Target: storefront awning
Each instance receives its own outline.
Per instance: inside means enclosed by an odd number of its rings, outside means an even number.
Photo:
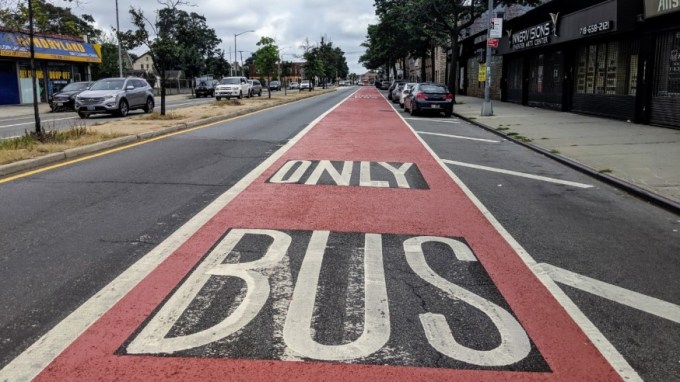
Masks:
[[[93,44],[72,40],[40,36],[34,36],[34,42],[35,58],[38,59],[63,61],[80,62],[101,63],[101,50],[99,44]],[[28,34],[15,32],[4,32],[0,31],[0,57],[11,57],[30,58],[30,40]]]

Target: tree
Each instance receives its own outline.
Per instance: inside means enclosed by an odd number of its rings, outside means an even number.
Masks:
[[[216,56],[222,51],[216,48],[222,41],[218,38],[214,29],[208,27],[205,17],[192,12],[192,14],[182,10],[177,10],[175,15],[177,23],[174,36],[177,46],[179,54],[179,64],[178,68],[184,71],[187,78],[192,78],[198,75],[207,73],[207,60]]]
[[[180,20],[180,13],[177,7],[188,4],[182,0],[156,0],[165,7],[156,11],[156,18],[153,23],[145,16],[142,10],[131,7],[130,12],[133,24],[137,29],[133,31],[129,30],[121,35],[121,39],[128,42],[134,47],[143,45],[147,47],[152,58],[154,68],[160,77],[161,103],[160,115],[165,115],[165,105],[166,87],[165,80],[167,70],[179,66],[181,54],[176,38],[179,32]],[[147,26],[151,29],[151,33],[147,30]]]
[[[206,71],[216,77],[221,77],[230,73],[231,66],[226,60],[224,55],[224,51],[217,49],[212,56],[206,57]]]
[[[101,51],[101,63],[92,65],[92,77],[94,80],[108,77],[116,77],[119,75],[118,58],[118,44],[116,41],[114,36],[109,34],[103,33],[100,39]],[[129,72],[132,68],[127,64],[127,60],[123,60],[122,64],[123,66],[123,72]],[[122,50],[124,52],[129,50],[123,42]],[[132,61],[136,59],[133,54],[130,54]]]
[[[279,50],[277,45],[275,45],[275,40],[269,37],[263,36],[256,45],[260,47],[254,54],[255,58],[254,63],[257,72],[266,75],[269,83],[271,79],[271,75],[276,69],[277,63],[279,60]],[[269,86],[267,86],[268,90],[268,97],[271,98],[271,90]]]
[[[38,33],[64,35],[78,37],[87,36],[89,40],[98,41],[103,32],[94,26],[95,21],[91,15],[85,14],[78,16],[72,13],[71,9],[58,6],[51,3],[45,0],[31,0],[34,15],[33,19],[34,23],[34,31]],[[27,1],[0,1],[0,25],[11,30],[29,30],[29,16],[28,12]],[[63,2],[73,3],[71,0],[63,0]]]

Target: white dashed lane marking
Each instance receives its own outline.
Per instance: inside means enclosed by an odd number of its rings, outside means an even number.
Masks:
[[[565,185],[574,187],[587,189],[594,187],[591,185],[575,182],[568,181],[552,178],[524,173],[508,170],[484,166],[461,162],[442,159],[444,163],[457,166],[472,168],[487,171],[522,177],[530,179],[538,180],[547,182],[552,183]]]

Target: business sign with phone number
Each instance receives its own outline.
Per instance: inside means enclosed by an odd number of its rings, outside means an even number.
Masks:
[[[613,25],[613,21],[602,21],[604,22],[595,23],[587,26],[583,26],[579,28],[580,34],[583,36],[605,31],[612,29]]]

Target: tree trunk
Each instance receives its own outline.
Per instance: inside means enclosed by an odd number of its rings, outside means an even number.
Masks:
[[[448,84],[449,90],[453,95],[454,99],[454,103],[456,103],[456,99],[458,78],[458,60],[459,56],[458,39],[458,29],[452,30],[450,35],[452,52],[451,53],[451,59],[450,72],[448,78]]]
[[[421,58],[420,77],[421,77],[419,82],[427,82],[426,74],[426,66],[425,64],[427,60],[427,53],[424,53],[422,57]]]
[[[434,44],[433,43],[431,53],[432,51],[431,58],[431,74],[432,82],[437,82],[435,77],[436,71],[435,72],[436,52],[436,45]]]

